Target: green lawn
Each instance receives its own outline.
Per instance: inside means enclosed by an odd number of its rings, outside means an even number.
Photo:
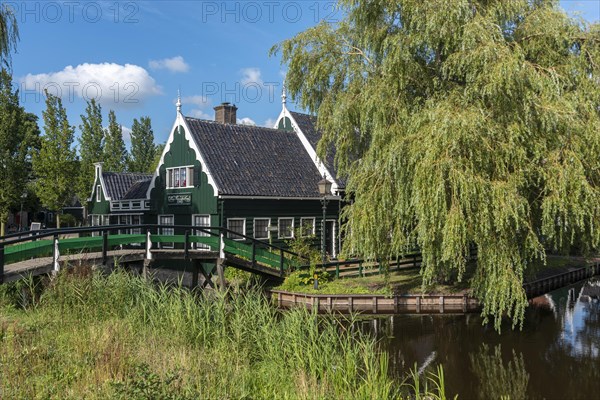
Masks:
[[[384,274],[379,274],[362,277],[356,277],[336,279],[329,281],[321,281],[318,290],[314,290],[312,283],[304,284],[294,277],[286,279],[285,283],[273,289],[313,294],[380,294],[384,295],[401,294],[435,294],[444,295],[469,293],[469,283],[475,271],[476,262],[470,262],[461,281],[447,284],[435,284],[423,288],[419,269],[407,269],[390,272],[387,280]],[[579,266],[592,261],[582,257],[548,256],[545,265],[541,262],[530,265],[525,280],[533,280],[540,277],[557,274],[570,267]]]

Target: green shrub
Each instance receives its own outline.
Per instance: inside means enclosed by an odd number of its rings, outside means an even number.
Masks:
[[[332,281],[334,276],[325,270],[317,269],[312,272],[309,270],[298,270],[291,273],[286,277],[282,285],[279,286],[278,289],[289,291],[301,291],[307,288],[307,287],[312,288],[314,284],[314,276],[316,275],[320,284]]]

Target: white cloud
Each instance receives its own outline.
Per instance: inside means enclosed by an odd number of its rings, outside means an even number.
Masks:
[[[252,119],[248,117],[243,117],[245,118],[239,118],[237,119],[237,123],[243,125],[247,125],[256,126],[256,123]]]
[[[272,118],[268,118],[263,125],[265,127],[272,128],[274,127],[277,120]]]
[[[206,112],[205,109],[211,106],[211,101],[206,96],[198,95],[194,95],[181,98],[182,106],[191,105],[192,109],[189,111],[183,110],[183,114],[196,118],[208,120],[212,120],[214,117],[213,115]],[[177,103],[177,99],[174,99],[173,104]]]
[[[257,85],[261,87],[265,84],[261,77],[261,72],[259,68],[249,67],[250,68],[245,68],[240,71],[242,75],[241,81],[242,85],[251,85],[249,84]]]
[[[149,67],[152,69],[159,70],[166,69],[172,72],[176,73],[180,73],[188,72],[190,67],[189,64],[187,64],[182,56],[177,56],[175,57],[162,59],[160,60],[151,60],[149,63]]]
[[[123,125],[121,125],[122,131],[123,140],[128,143],[132,142],[131,141],[131,137],[132,129]],[[106,132],[109,128],[107,125],[103,128]]]
[[[76,66],[67,66],[62,71],[38,74],[29,74],[21,78],[22,90],[33,90],[43,93],[45,89],[51,94],[61,97],[65,101],[73,101],[76,96],[87,100],[94,98],[102,104],[118,105],[129,107],[138,105],[148,97],[161,94],[161,89],[145,69],[139,66],[130,64],[103,63],[97,64],[84,63]]]
[[[210,106],[211,103],[209,99],[205,96],[198,95],[183,97],[181,101],[183,105],[189,104],[194,105],[200,107],[205,107]]]
[[[200,109],[194,109],[190,111],[189,115],[194,118],[202,119],[207,120],[213,120],[214,118],[214,116],[206,113],[202,110]]]
[[[123,138],[125,142],[131,142],[131,137],[132,129],[128,127],[122,125],[122,130]]]

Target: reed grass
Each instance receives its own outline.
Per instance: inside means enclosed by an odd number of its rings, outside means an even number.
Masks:
[[[379,351],[373,338],[357,329],[352,322],[322,317],[301,308],[283,312],[277,311],[259,290],[251,289],[245,292],[204,294],[179,287],[158,286],[122,271],[105,276],[79,267],[75,273],[62,273],[52,281],[42,282],[33,279],[17,284],[0,286],[0,398],[121,399],[245,399],[386,399],[407,396],[407,386],[395,381],[388,371],[387,355]]]

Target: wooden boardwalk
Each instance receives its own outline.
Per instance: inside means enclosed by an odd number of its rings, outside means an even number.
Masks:
[[[432,313],[436,314],[478,312],[481,308],[479,303],[476,299],[463,295],[395,295],[391,296],[381,295],[361,295],[357,294],[345,295],[310,294],[281,291],[271,291],[275,295],[278,307],[283,308],[288,308],[296,306],[303,306],[321,312],[334,312],[345,313],[360,312],[374,314],[424,313]]]

